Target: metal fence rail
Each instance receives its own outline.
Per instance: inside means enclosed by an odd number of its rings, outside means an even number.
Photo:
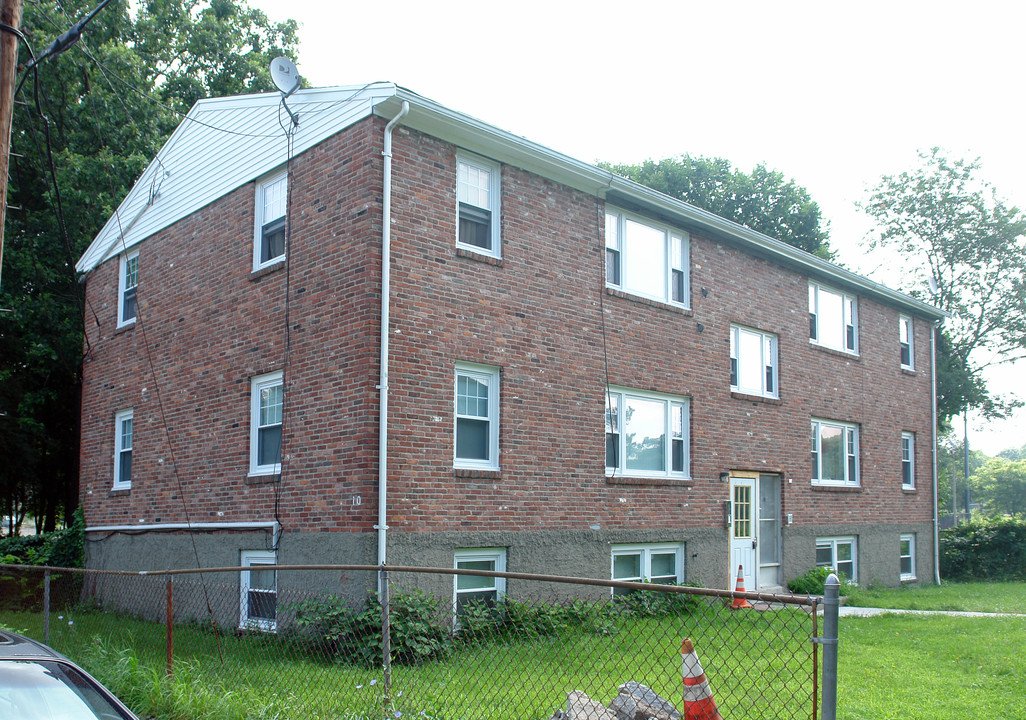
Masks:
[[[362,719],[380,718],[615,719],[686,717],[686,701],[701,678],[682,678],[682,641],[690,638],[714,700],[723,718],[817,719],[820,696],[817,645],[831,642],[820,637],[816,612],[824,598],[740,593],[686,587],[454,569],[341,565],[335,566],[274,566],[270,582],[252,575],[253,567],[148,573],[126,573],[0,565],[0,623],[43,640],[80,663],[117,693],[129,681],[126,669],[167,675],[224,699],[242,694],[252,706],[252,717]],[[314,572],[320,578],[363,573],[386,592],[357,598],[312,591]],[[454,606],[452,593],[426,592],[418,588],[453,587],[456,574],[480,579],[481,592],[463,595]],[[499,577],[506,593],[489,592]],[[833,703],[834,691],[824,687],[821,697]],[[753,607],[733,610],[744,599]]]

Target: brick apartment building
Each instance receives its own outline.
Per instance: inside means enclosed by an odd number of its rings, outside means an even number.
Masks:
[[[193,539],[203,566],[333,563],[452,566],[607,578],[685,581],[732,588],[739,563],[748,589],[771,590],[818,564],[830,564],[860,582],[929,581],[935,552],[931,338],[938,310],[775,240],[439,105],[391,83],[304,91],[287,101],[299,117],[291,164],[277,94],[199,101],[79,261],[98,323],[89,322],[82,405],[81,490],[91,567],[133,569],[194,566]],[[445,593],[502,593],[497,584],[439,587]],[[273,572],[242,577],[273,593]],[[242,597],[240,621],[263,621]]]

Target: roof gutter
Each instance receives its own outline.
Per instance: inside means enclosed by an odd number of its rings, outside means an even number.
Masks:
[[[389,364],[390,300],[390,235],[391,213],[392,157],[392,131],[409,111],[409,102],[403,101],[401,109],[385,127],[382,155],[384,159],[383,184],[382,257],[380,347],[380,381],[377,387],[379,391],[379,426],[378,517],[378,523],[374,526],[378,533],[377,565],[382,566],[386,563],[387,539],[387,492],[388,484],[387,469]]]

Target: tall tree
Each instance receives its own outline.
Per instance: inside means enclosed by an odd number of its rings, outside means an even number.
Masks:
[[[1000,415],[1018,403],[1013,399],[998,397],[987,388],[981,372],[987,365],[1026,358],[1026,215],[1002,199],[991,185],[979,177],[980,161],[951,160],[937,147],[920,153],[920,164],[911,171],[883,177],[861,208],[876,222],[876,228],[865,241],[869,249],[896,252],[903,257],[903,288],[910,294],[930,301],[929,283],[935,285],[934,304],[951,314],[939,355],[949,374],[938,373],[938,392],[941,397],[960,398],[963,407],[941,407],[949,415],[964,409],[979,409],[990,415]],[[957,384],[945,386],[946,377]]]
[[[976,498],[983,506],[986,512],[991,515],[1018,514],[1026,514],[1026,460],[1013,461],[1002,458],[992,458],[974,474],[972,480]]]
[[[812,200],[807,190],[777,171],[770,170],[763,164],[758,164],[749,175],[732,167],[730,161],[720,158],[706,158],[683,155],[658,161],[648,160],[640,164],[613,165],[603,164],[606,169],[705,210],[827,259],[832,259],[833,253],[828,246],[828,224],[823,221],[818,204]]]
[[[12,160],[0,307],[11,310],[0,314],[0,489],[3,514],[17,517],[27,511],[46,529],[53,529],[59,520],[68,520],[77,503],[78,399],[83,343],[82,322],[92,317],[74,270],[75,262],[188,109],[199,97],[274,90],[267,67],[276,55],[296,56],[296,22],[273,23],[243,0],[153,0],[139,4],[114,0],[90,22],[80,42],[65,52],[41,62],[25,81],[12,133]],[[39,53],[84,14],[99,0],[38,0],[25,9],[21,63],[29,62],[28,46]],[[59,212],[53,169],[63,211]]]

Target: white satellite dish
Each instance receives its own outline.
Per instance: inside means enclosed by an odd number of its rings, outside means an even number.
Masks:
[[[272,80],[276,86],[287,98],[299,88],[301,81],[296,65],[286,57],[278,57],[271,61],[270,69],[270,73]]]
[[[935,277],[931,276],[928,280],[929,289],[932,296],[937,297],[939,294],[939,290],[937,281]]]

